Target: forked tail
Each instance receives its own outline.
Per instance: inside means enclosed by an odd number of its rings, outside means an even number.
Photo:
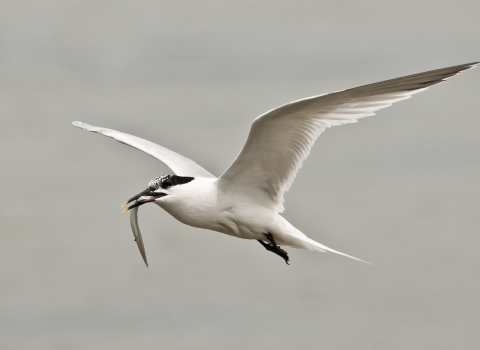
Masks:
[[[299,238],[301,239],[313,248],[312,250],[320,251],[323,252],[327,251],[341,255],[349,258],[363,262],[372,265],[374,265],[370,263],[360,259],[346,254],[335,250],[330,248],[311,239],[306,236],[303,238]]]
[[[289,228],[283,238],[284,244],[289,245],[296,248],[301,248],[313,251],[326,252],[326,251],[334,253],[356,260],[372,265],[373,264],[330,248],[311,239],[294,227],[289,223]]]

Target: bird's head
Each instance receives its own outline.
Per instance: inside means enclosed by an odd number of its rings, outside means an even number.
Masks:
[[[143,204],[155,201],[159,199],[167,196],[171,194],[171,188],[175,186],[187,183],[195,179],[192,177],[186,177],[174,175],[165,175],[154,178],[150,181],[146,190],[145,190],[131,198],[122,205],[122,207],[132,202],[135,202],[123,211],[126,211],[139,206]]]

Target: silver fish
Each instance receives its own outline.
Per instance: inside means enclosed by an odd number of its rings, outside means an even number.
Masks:
[[[148,264],[147,260],[144,246],[143,241],[139,227],[138,222],[138,211],[139,207],[135,207],[130,210],[130,221],[132,230],[138,247],[144,261],[148,268]]]

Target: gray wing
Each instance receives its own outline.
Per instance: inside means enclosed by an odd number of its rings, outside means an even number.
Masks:
[[[376,111],[388,107],[395,102],[410,98],[414,94],[425,90],[430,86],[440,83],[464,70],[472,68],[480,62],[476,62],[425,72],[318,96],[308,98],[293,102],[272,110],[255,119],[244,147],[234,162],[221,176],[227,185],[226,189],[257,203],[278,211],[283,211],[283,195],[290,187],[299,169],[319,135],[326,129],[333,126],[356,122],[357,119],[374,115]]]
[[[159,160],[171,169],[176,175],[183,176],[203,177],[210,178],[214,178],[216,177],[193,161],[185,157],[166,148],[141,138],[117,131],[100,127],[93,126],[77,121],[71,123],[75,126],[85,130],[101,134],[114,139],[122,143],[140,150]]]

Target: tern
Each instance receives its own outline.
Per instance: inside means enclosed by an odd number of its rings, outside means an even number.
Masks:
[[[394,103],[408,98],[465,70],[475,67],[480,61],[425,72],[298,100],[268,111],[254,120],[244,147],[229,168],[218,178],[192,160],[159,145],[132,135],[109,129],[93,126],[77,121],[73,122],[74,126],[109,137],[149,154],[163,163],[172,170],[174,174],[155,177],[145,190],[126,201],[124,205],[132,203],[126,210],[131,210],[130,220],[133,233],[144,262],[148,266],[143,242],[138,223],[138,207],[146,203],[155,203],[181,222],[191,226],[215,231],[243,239],[257,240],[265,249],[280,256],[289,264],[289,254],[280,246],[286,246],[322,252],[333,252],[356,260],[364,261],[332,249],[309,238],[280,215],[284,210],[283,195],[290,187],[297,173],[319,135],[329,127],[357,122],[358,119],[374,115],[376,111],[390,106]]]

